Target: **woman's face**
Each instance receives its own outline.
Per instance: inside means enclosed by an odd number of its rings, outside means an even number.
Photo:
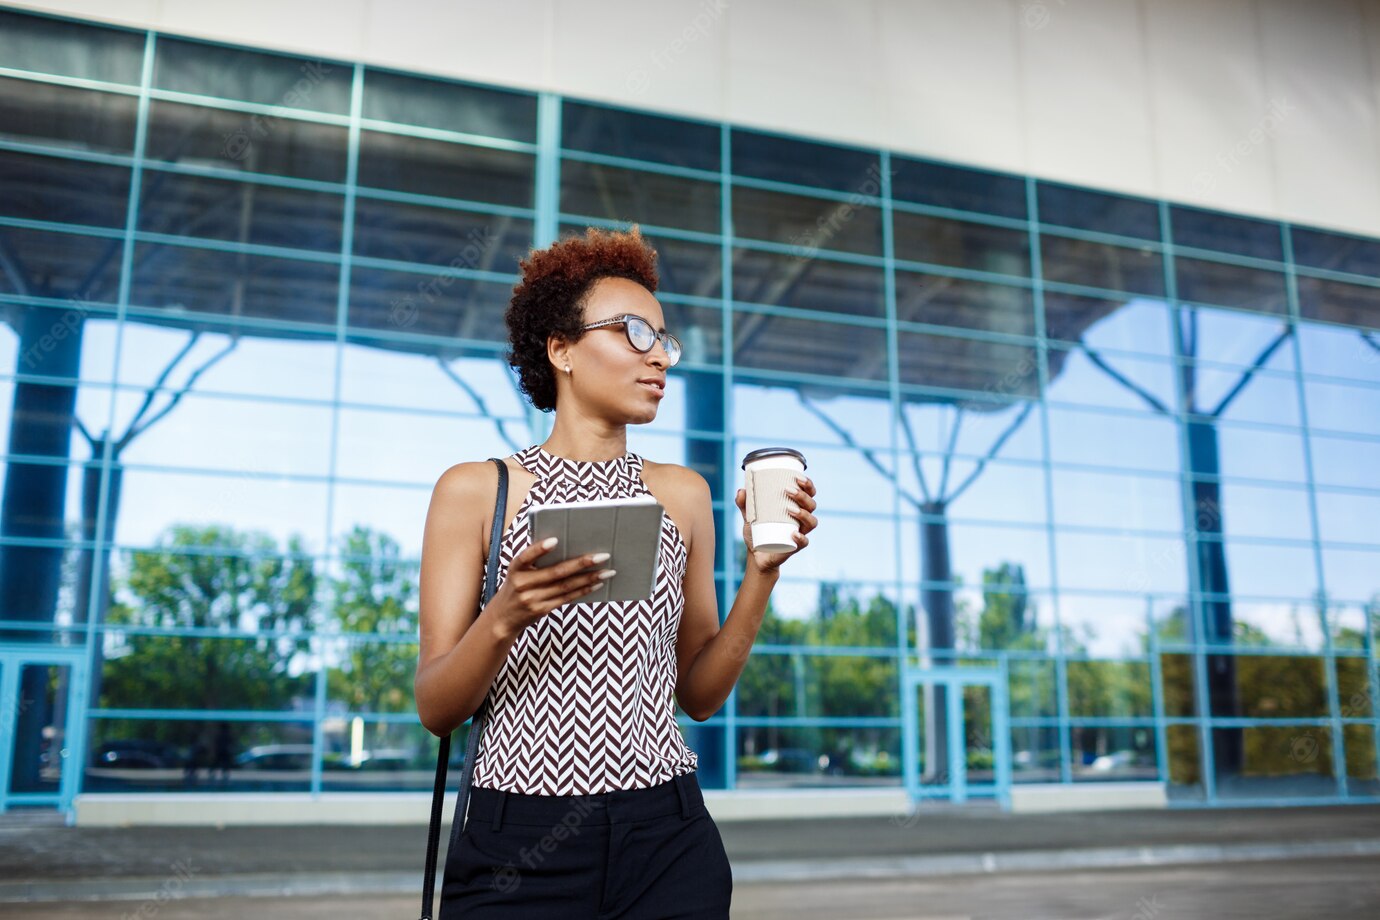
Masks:
[[[580,339],[566,348],[565,361],[556,363],[556,375],[565,381],[564,392],[595,414],[626,424],[641,424],[653,421],[664,393],[669,361],[660,340],[646,353],[637,352],[630,343],[623,325],[615,324],[585,331]],[[665,327],[663,311],[656,297],[640,284],[624,278],[601,278],[591,287],[585,300],[583,325],[627,314],[638,315],[660,333]],[[571,367],[571,374],[565,374],[564,363]]]

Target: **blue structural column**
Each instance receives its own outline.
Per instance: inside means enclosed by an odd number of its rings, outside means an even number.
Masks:
[[[722,373],[696,369],[685,371],[682,375],[686,397],[686,465],[704,476],[710,486],[712,500],[717,503],[726,501],[725,488],[724,450],[721,438],[709,435],[725,432],[724,384]],[[687,728],[687,744],[698,754],[699,764],[697,772],[701,786],[711,788],[727,788],[724,746],[724,730],[722,726],[696,723]],[[729,592],[720,583],[717,587],[718,596],[723,597]],[[732,539],[732,534],[720,534],[720,540]]]

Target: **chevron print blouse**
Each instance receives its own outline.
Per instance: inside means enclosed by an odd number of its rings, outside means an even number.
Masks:
[[[570,604],[558,608],[526,628],[513,645],[485,700],[488,716],[474,770],[474,785],[521,793],[553,795],[591,794],[656,785],[697,768],[697,755],[687,747],[675,721],[676,637],[684,602],[682,586],[688,551],[670,515],[664,517],[657,579],[651,601]],[[651,494],[641,479],[642,458],[632,453],[610,461],[576,461],[553,455],[534,445],[512,456],[537,478],[504,536],[500,550],[500,585],[513,558],[531,543],[526,513],[534,505]]]

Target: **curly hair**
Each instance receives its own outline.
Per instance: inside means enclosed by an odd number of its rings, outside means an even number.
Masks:
[[[583,321],[583,302],[594,282],[607,276],[630,279],[655,294],[659,279],[655,251],[644,239],[637,224],[626,232],[606,231],[591,227],[582,235],[568,236],[542,250],[532,250],[520,264],[522,275],[505,313],[510,347],[508,362],[518,372],[520,388],[537,410],[552,411],[556,404],[556,376],[547,354],[547,339],[553,335],[572,342],[580,338]]]

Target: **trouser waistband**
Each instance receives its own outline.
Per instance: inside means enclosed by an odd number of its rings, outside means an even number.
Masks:
[[[468,821],[484,821],[496,832],[504,824],[546,826],[584,824],[622,824],[678,814],[685,820],[694,816],[703,808],[703,796],[694,771],[650,787],[579,795],[536,795],[472,786],[468,806]]]

